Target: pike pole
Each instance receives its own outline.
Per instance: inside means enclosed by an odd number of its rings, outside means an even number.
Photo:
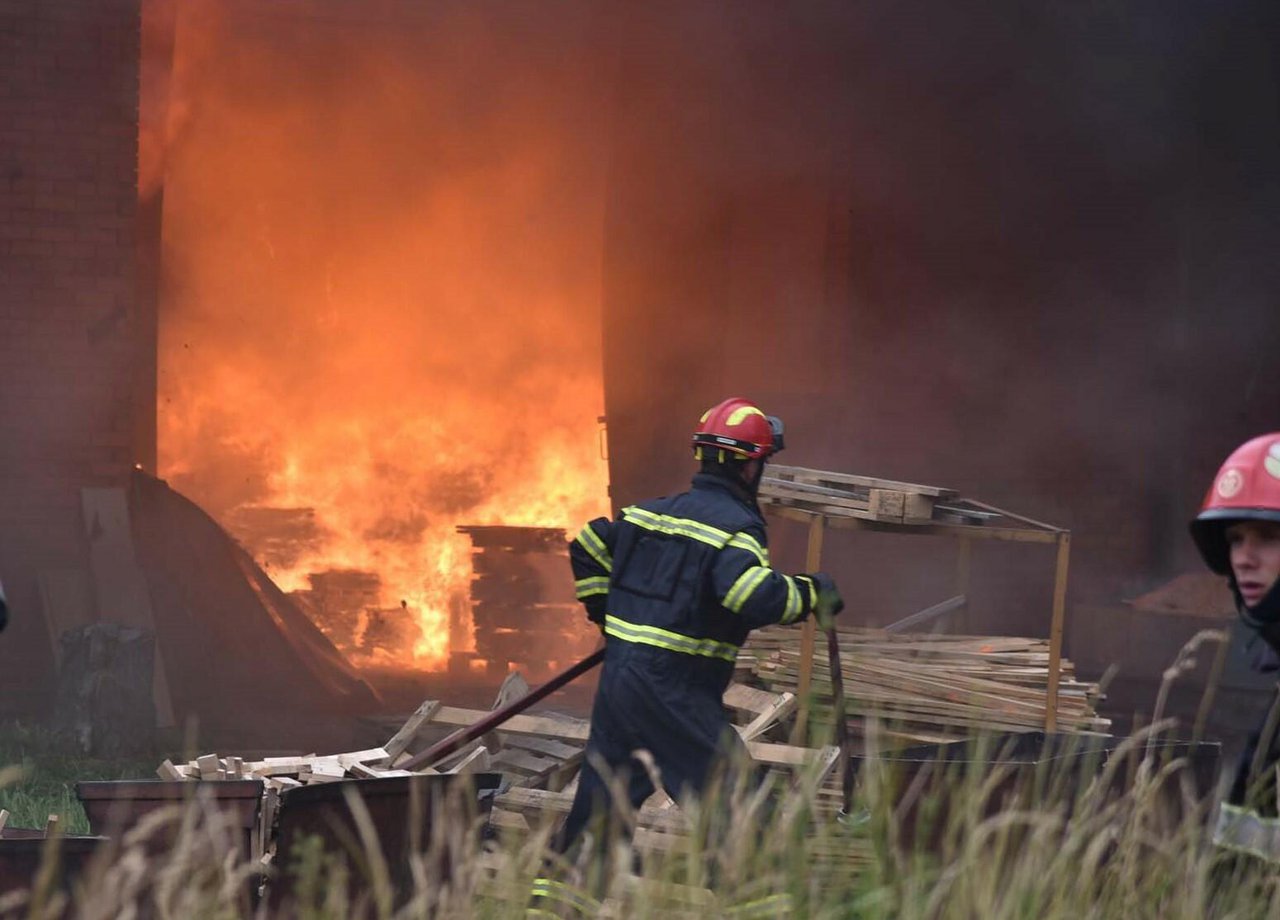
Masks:
[[[492,713],[469,726],[462,727],[419,754],[415,755],[402,765],[402,769],[413,771],[425,768],[456,751],[466,744],[486,734],[601,663],[606,652],[603,647],[549,680],[525,696]]]

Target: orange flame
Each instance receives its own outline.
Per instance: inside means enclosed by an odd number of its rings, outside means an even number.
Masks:
[[[448,609],[470,580],[469,542],[453,530],[459,523],[573,527],[606,509],[606,467],[599,455],[597,417],[603,412],[599,312],[601,225],[599,151],[582,137],[582,89],[556,83],[567,78],[513,34],[451,20],[458,41],[482,42],[509,65],[546,68],[541,91],[495,78],[484,59],[433,60],[397,30],[369,30],[316,17],[259,19],[250,5],[202,0],[179,11],[164,180],[166,285],[161,312],[160,473],[224,521],[245,507],[313,508],[320,532],[287,567],[268,570],[284,590],[304,589],[309,573],[342,567],[380,574],[383,607],[405,603],[420,618],[421,639],[394,653],[398,663],[438,668],[448,653]],[[498,94],[473,112],[456,98],[465,92]],[[443,23],[417,23],[433,34]]]

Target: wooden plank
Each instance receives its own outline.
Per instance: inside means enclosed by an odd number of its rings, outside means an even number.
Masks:
[[[797,706],[797,697],[787,691],[778,696],[777,700],[773,706],[758,715],[741,733],[743,741],[752,741],[762,735],[770,728],[792,714]]]
[[[427,700],[422,703],[401,727],[383,747],[388,757],[393,761],[406,751],[409,746],[413,743],[422,727],[431,722],[436,713],[441,707],[441,702],[436,700]]]
[[[219,770],[221,770],[220,759],[215,752],[198,757],[195,762],[202,780],[216,779]]]
[[[515,734],[507,736],[499,729],[499,735],[502,739],[504,744],[528,750],[554,758],[562,762],[581,756],[583,752],[583,747],[574,745],[551,739],[528,735]]]
[[[586,741],[589,731],[589,721],[562,716],[541,716],[522,714],[512,717],[501,725],[501,732],[533,735],[571,741]],[[492,713],[486,711],[443,706],[437,710],[434,721],[443,724],[457,726],[469,726]]]
[[[159,638],[156,633],[148,585],[137,563],[130,527],[126,496],[122,489],[86,488],[81,490],[83,519],[89,544],[90,567],[98,620],[112,622],[145,630],[155,638],[153,692],[158,727],[171,727],[175,721]]]
[[[1050,631],[1050,657],[1048,681],[1046,696],[1045,731],[1050,732],[1056,731],[1059,700],[1059,685],[1061,674],[1061,653],[1070,548],[1070,533],[1063,533],[1059,539],[1055,567],[1053,604]]]
[[[816,485],[794,482],[765,476],[760,483],[759,496],[763,498],[784,499],[821,505],[828,505],[856,512],[867,512],[871,510],[869,501],[864,498],[859,498],[848,492]]]
[[[727,689],[723,697],[723,704],[730,709],[749,713],[753,716],[769,711],[778,701],[780,695],[768,691],[734,682]]]
[[[746,744],[749,753],[756,762],[770,766],[787,767],[799,767],[814,763],[820,763],[827,754],[828,747],[818,748],[811,748],[792,745],[778,744],[752,741]]]
[[[781,465],[770,463],[769,468],[771,474],[792,476],[798,479],[809,479],[869,488],[886,489],[903,492],[911,492],[938,497],[951,497],[959,494],[954,490],[932,486],[850,474]]]
[[[806,737],[810,704],[810,691],[813,659],[816,639],[816,617],[811,615],[802,623],[800,641],[801,668],[797,690],[799,707],[791,736],[792,743],[802,742]],[[806,558],[807,572],[814,573],[821,571],[821,560],[824,535],[825,519],[820,515],[810,518]]]
[[[492,760],[486,747],[482,745],[477,747],[451,768],[443,772],[456,775],[486,772],[490,771]]]
[[[161,763],[156,772],[161,779],[168,781],[185,781],[186,777],[185,774],[178,770],[170,760],[166,757]]]
[[[338,764],[348,770],[355,764],[378,766],[388,763],[390,759],[387,751],[383,748],[376,748],[362,751],[345,753],[337,755]]]
[[[527,777],[541,778],[563,766],[562,762],[556,759],[541,756],[516,748],[507,748],[495,755],[492,760],[495,769],[505,772],[515,772]]]

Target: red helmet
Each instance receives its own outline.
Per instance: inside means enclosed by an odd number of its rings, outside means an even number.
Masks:
[[[1233,452],[1222,466],[1204,500],[1200,514],[1191,523],[1191,533],[1208,567],[1219,574],[1230,575],[1230,562],[1225,530],[1229,523],[1240,520],[1259,520],[1280,521],[1280,431],[1252,439]]]
[[[783,424],[777,417],[767,416],[755,405],[746,399],[734,397],[725,400],[703,413],[693,436],[695,455],[702,458],[702,448],[712,448],[733,453],[748,459],[767,457],[784,449]]]

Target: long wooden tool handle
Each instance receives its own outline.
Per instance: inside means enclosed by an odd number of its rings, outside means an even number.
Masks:
[[[833,715],[835,719],[836,738],[842,762],[842,813],[847,814],[851,812],[854,775],[852,768],[852,754],[847,723],[837,631],[833,623],[830,628],[826,630],[833,696]]]
[[[457,750],[469,742],[484,735],[601,663],[606,650],[602,647],[591,655],[552,678],[528,694],[471,725],[460,728],[424,751],[412,757],[400,767],[406,770],[417,770],[429,766]]]

